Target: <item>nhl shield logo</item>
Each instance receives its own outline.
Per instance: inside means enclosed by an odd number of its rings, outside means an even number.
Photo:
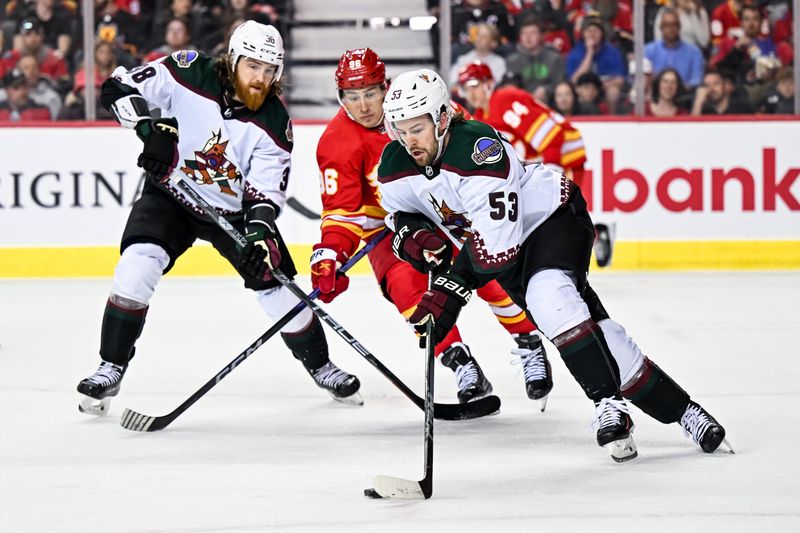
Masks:
[[[471,156],[472,160],[477,164],[481,165],[494,163],[502,159],[503,155],[503,148],[499,141],[486,137],[481,137],[475,142],[473,154]]]

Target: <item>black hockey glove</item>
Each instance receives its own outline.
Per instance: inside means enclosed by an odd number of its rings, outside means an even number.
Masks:
[[[172,172],[178,163],[178,124],[176,118],[161,118],[163,119],[142,120],[135,127],[137,134],[144,143],[142,152],[138,159],[137,165],[144,169],[149,177],[163,183],[169,179]]]
[[[245,237],[248,243],[241,252],[238,265],[240,270],[250,276],[267,281],[272,278],[271,271],[279,266],[281,262],[281,253],[278,246],[275,222],[276,213],[274,207],[270,203],[262,202],[248,205],[245,212]]]
[[[453,253],[451,243],[435,232],[434,227],[425,219],[406,213],[400,213],[396,218],[396,232],[392,240],[392,248],[395,255],[400,259],[407,262],[417,271],[426,273],[430,270],[437,274],[446,270],[450,267]]]
[[[467,304],[471,297],[471,291],[465,284],[464,280],[454,274],[448,272],[434,278],[431,288],[424,293],[414,312],[410,317],[409,321],[420,335],[420,347],[424,347],[427,321],[433,319],[435,324],[434,329],[434,342],[438,344],[454,326],[463,306]]]

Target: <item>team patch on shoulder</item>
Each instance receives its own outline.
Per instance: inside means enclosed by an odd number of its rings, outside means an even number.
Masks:
[[[199,57],[199,53],[194,50],[182,50],[175,52],[171,55],[172,59],[176,62],[177,66],[181,68],[187,68]]]
[[[472,160],[477,164],[492,164],[502,159],[503,155],[503,149],[501,144],[498,140],[487,137],[481,137],[475,142],[473,154],[471,156]]]
[[[287,130],[286,128],[285,133],[287,140],[291,143],[293,143],[293,129],[291,120],[290,118],[287,124]]]

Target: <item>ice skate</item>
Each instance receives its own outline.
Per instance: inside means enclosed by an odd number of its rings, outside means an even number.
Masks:
[[[78,407],[80,412],[93,415],[101,415],[106,414],[110,405],[110,399],[118,394],[120,386],[126,367],[103,361],[94,374],[81,381],[77,386],[77,390],[82,396]]]
[[[597,443],[608,451],[615,462],[624,462],[636,458],[638,454],[632,435],[634,425],[629,414],[629,408],[625,400],[613,398],[603,398],[596,406],[595,418],[592,424],[592,428],[597,430]]]
[[[684,436],[692,438],[694,442],[698,444],[705,453],[712,453],[718,449],[720,445],[724,443],[730,453],[735,453],[731,446],[725,438],[726,433],[724,428],[707,412],[697,403],[690,401],[680,421],[680,424],[684,431]]]
[[[482,398],[491,394],[493,389],[491,384],[483,373],[478,363],[471,354],[468,347],[461,343],[455,343],[441,354],[441,362],[455,372],[458,390],[457,396],[460,403],[465,403]]]
[[[521,335],[514,339],[519,347],[511,352],[520,358],[511,362],[514,364],[520,364],[523,370],[527,395],[530,399],[536,401],[541,413],[545,410],[549,393],[553,389],[552,371],[551,366],[547,358],[541,339],[537,333],[529,335]]]
[[[329,360],[325,365],[315,370],[309,370],[310,374],[318,386],[328,392],[334,400],[351,405],[363,405],[364,401],[359,392],[360,386],[360,382],[357,377],[340,369]]]
[[[611,230],[607,224],[595,224],[595,231],[596,234],[594,244],[594,250],[597,263],[599,267],[605,267],[610,264],[613,250],[613,237],[611,234]]]

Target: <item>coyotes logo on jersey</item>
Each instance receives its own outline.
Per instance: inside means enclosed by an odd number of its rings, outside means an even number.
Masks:
[[[236,193],[231,187],[232,182],[242,181],[242,175],[233,163],[227,159],[225,152],[228,141],[221,142],[221,131],[214,132],[201,151],[194,151],[196,160],[185,160],[185,166],[180,169],[198,184],[207,185],[218,184],[221,193],[237,197]]]
[[[472,236],[471,225],[471,221],[465,217],[464,213],[456,212],[447,205],[444,198],[440,204],[432,195],[429,195],[429,200],[437,214],[440,218],[444,227],[447,228],[451,235],[462,243]]]

